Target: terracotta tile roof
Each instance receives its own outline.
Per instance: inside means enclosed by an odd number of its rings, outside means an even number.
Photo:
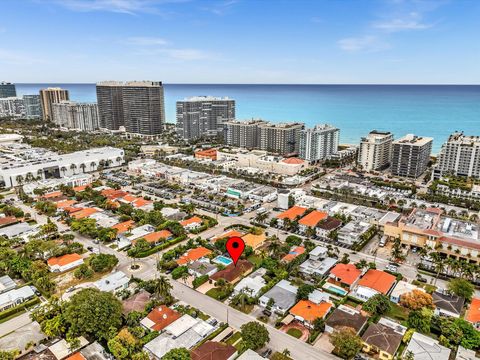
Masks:
[[[123,198],[123,200],[130,203],[138,199],[137,197],[127,193]]]
[[[305,248],[301,246],[297,246],[297,247],[292,248],[289,253],[282,258],[282,261],[286,262],[290,262],[297,257],[305,252]]]
[[[330,273],[334,275],[340,282],[348,285],[352,285],[361,275],[362,271],[356,268],[355,264],[344,264],[340,263],[330,270]]]
[[[373,289],[385,295],[386,295],[396,280],[396,277],[388,273],[379,270],[371,269],[361,278],[358,284],[359,285]]]
[[[321,221],[325,219],[327,219],[328,215],[326,212],[322,212],[320,211],[314,210],[301,219],[299,220],[299,224],[310,227],[315,227]]]
[[[129,312],[136,311],[143,312],[147,303],[150,301],[150,293],[144,290],[142,290],[138,292],[138,293],[123,301],[122,302],[122,306],[123,310],[121,311],[125,314],[128,314]]]
[[[86,360],[86,358],[79,352],[77,352],[70,356],[65,359],[66,360]]]
[[[76,261],[77,261],[83,258],[78,254],[74,253],[72,254],[68,254],[58,257],[53,257],[47,260],[47,264],[50,266],[58,265],[60,266],[64,266]]]
[[[291,220],[295,220],[298,217],[303,215],[307,210],[307,208],[302,207],[298,206],[294,206],[289,209],[285,211],[278,215],[277,216],[278,219],[285,219],[287,218]]]
[[[42,198],[47,199],[57,197],[63,196],[63,193],[60,191],[56,191],[46,194],[43,195]]]
[[[181,223],[180,221],[180,225],[184,227],[191,224],[196,223],[203,223],[203,221],[200,217],[196,216],[194,216],[190,218],[182,221]]]
[[[475,242],[467,240],[464,240],[456,238],[444,236],[441,236],[441,237],[437,239],[441,242],[443,242],[464,247],[476,249],[480,249],[480,243]]]
[[[211,250],[208,249],[204,247],[196,247],[198,248],[191,249],[187,251],[185,255],[183,255],[176,261],[178,265],[184,265],[188,263],[192,262],[206,256],[212,254]]]
[[[473,298],[471,302],[471,304],[466,314],[465,319],[470,322],[475,324],[476,323],[480,322],[480,298]]]
[[[73,205],[77,203],[77,201],[75,200],[63,200],[56,203],[57,210],[58,209],[64,209]]]
[[[154,323],[151,329],[156,331],[160,331],[181,317],[182,315],[176,311],[164,305],[153,309],[146,317]]]
[[[76,219],[81,219],[89,216],[97,212],[98,212],[98,210],[94,208],[83,208],[83,209],[72,214],[70,215]]]
[[[6,216],[4,217],[0,217],[0,226],[3,226],[19,222],[19,221],[16,217],[12,216]]]
[[[139,198],[132,202],[133,207],[139,208],[149,204],[153,202],[152,201],[146,200],[143,198]]]
[[[77,192],[79,192],[83,191],[88,187],[90,186],[88,185],[83,185],[79,186],[73,187],[73,190]]]
[[[203,344],[197,348],[191,351],[191,360],[226,360],[231,358],[237,351],[237,350],[234,346],[218,342],[208,341]]]
[[[236,230],[231,230],[224,233],[212,238],[213,241],[215,242],[221,239],[232,237],[234,236],[241,237],[245,234]]]
[[[155,243],[159,241],[161,238],[166,239],[170,238],[173,234],[170,231],[166,230],[163,230],[159,231],[153,232],[142,237],[144,239],[148,242],[151,243]],[[134,245],[136,241],[133,241],[133,243]]]
[[[122,190],[108,189],[106,189],[101,191],[101,194],[106,197],[110,199],[113,199],[122,198],[128,194],[128,193]]]
[[[195,157],[198,158],[206,158],[204,157],[211,158],[212,160],[216,160],[217,158],[217,150],[214,148],[210,148],[212,149],[200,150],[196,151],[195,153]]]
[[[301,300],[289,311],[292,315],[300,317],[307,321],[311,323],[318,318],[324,318],[329,311],[332,307],[332,304],[328,302],[322,302],[318,304],[314,303],[309,300]]]
[[[244,274],[251,270],[255,266],[247,260],[241,259],[237,261],[237,267],[233,263],[229,265],[223,270],[219,271],[211,276],[210,278],[215,281],[221,278],[225,279],[226,281],[231,283],[237,279]]]
[[[303,164],[304,162],[304,161],[298,158],[293,157],[291,158],[287,158],[281,161],[284,163],[294,165]]]
[[[127,220],[129,221],[122,222],[112,226],[111,228],[114,229],[116,229],[118,234],[120,234],[128,231],[133,228],[135,224],[133,220]]]
[[[66,208],[62,209],[70,214],[83,210],[83,208],[81,207],[77,207],[67,206],[69,207],[64,207]]]
[[[251,247],[255,250],[256,249],[265,242],[266,238],[265,234],[263,233],[259,235],[255,235],[250,233],[243,236],[242,237],[243,240],[246,246],[250,246]]]

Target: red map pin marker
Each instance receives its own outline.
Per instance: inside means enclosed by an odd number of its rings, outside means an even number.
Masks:
[[[233,236],[228,239],[226,243],[226,248],[235,265],[235,267],[237,263],[245,248],[245,244],[242,238],[241,238],[237,236]]]

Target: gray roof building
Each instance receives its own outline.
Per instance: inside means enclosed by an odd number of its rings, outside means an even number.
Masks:
[[[404,354],[410,352],[414,355],[414,360],[448,360],[451,352],[451,350],[441,345],[440,345],[438,341],[417,332],[415,332],[412,337],[406,349]]]

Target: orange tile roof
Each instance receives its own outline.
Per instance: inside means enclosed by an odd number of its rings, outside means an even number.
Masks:
[[[128,202],[130,203],[138,199],[137,197],[127,193],[123,198],[123,200]]]
[[[330,270],[330,273],[334,275],[340,282],[348,285],[352,285],[361,275],[362,271],[356,268],[355,264],[344,264],[340,263]]]
[[[137,208],[139,208],[148,204],[152,203],[152,201],[146,200],[143,198],[139,198],[134,201],[133,201],[132,205]]]
[[[88,185],[83,185],[79,186],[73,187],[73,190],[77,192],[79,192],[83,191],[88,187],[90,186]]]
[[[186,254],[182,256],[176,261],[178,265],[184,265],[190,262],[192,262],[208,255],[212,253],[210,250],[204,247],[199,247],[192,249],[188,250]]]
[[[242,238],[246,246],[250,246],[254,249],[256,249],[265,242],[266,238],[265,234],[263,233],[259,235],[256,235],[249,233],[245,235]]]
[[[122,222],[112,226],[111,228],[114,229],[116,229],[118,234],[120,234],[128,231],[133,228],[135,223],[134,222],[133,220],[127,220],[129,221]]]
[[[144,239],[148,242],[151,243],[155,243],[159,241],[161,238],[166,239],[170,238],[173,234],[170,231],[166,230],[160,230],[162,231],[153,232],[142,237]],[[132,242],[135,244],[135,241]]]
[[[304,161],[298,158],[293,157],[291,158],[287,158],[282,160],[283,163],[294,165],[303,164],[304,162]]]
[[[110,199],[114,199],[121,198],[127,195],[128,193],[122,190],[108,189],[106,189],[101,191],[101,194],[106,197]]]
[[[194,216],[190,218],[181,222],[180,221],[180,225],[184,227],[190,224],[197,223],[202,223],[203,221],[200,217],[196,216]]]
[[[237,349],[233,346],[228,344],[218,342],[208,341],[191,351],[191,360],[225,360],[232,359],[235,354],[237,353]]]
[[[212,160],[216,160],[217,158],[217,150],[214,148],[210,148],[212,149],[200,150],[196,151],[195,153],[195,157],[198,158],[206,158],[204,157],[211,158]]]
[[[476,323],[480,322],[480,298],[473,298],[471,302],[471,304],[466,314],[465,319],[470,322],[472,323]]]
[[[59,265],[60,266],[64,266],[76,261],[77,261],[83,258],[78,254],[74,253],[72,254],[68,254],[61,256],[57,257],[53,257],[47,260],[47,262],[49,266]]]
[[[290,311],[291,314],[302,318],[306,321],[312,323],[315,319],[320,318],[324,318],[328,313],[332,307],[332,304],[328,302],[321,302],[317,304],[309,300],[300,300]]]
[[[155,323],[151,328],[151,329],[156,331],[160,331],[181,317],[182,315],[176,311],[168,307],[163,305],[153,309],[147,316],[148,319]]]
[[[56,203],[57,210],[58,209],[64,209],[73,205],[77,203],[77,201],[75,200],[63,200]]]
[[[373,289],[385,295],[386,295],[396,280],[396,277],[388,273],[379,270],[371,269],[361,278],[358,284],[359,285]]]
[[[66,208],[62,209],[70,214],[83,210],[83,208],[81,207],[77,207],[67,206],[69,207],[64,207]]]
[[[70,356],[65,359],[66,360],[86,360],[86,358],[79,352],[77,352]]]
[[[310,227],[314,227],[321,221],[327,218],[328,216],[329,215],[325,212],[314,210],[301,219],[299,220],[299,224],[304,225]]]
[[[19,221],[16,217],[12,216],[6,216],[4,217],[0,217],[0,226],[7,225],[15,223]]]
[[[290,250],[290,252],[282,258],[282,261],[286,262],[290,262],[297,257],[305,252],[305,248],[301,246],[298,246]]]
[[[212,238],[213,241],[215,242],[221,239],[232,237],[234,236],[241,237],[245,234],[236,230],[231,230],[224,233]]]
[[[64,194],[60,191],[56,191],[46,194],[45,193],[42,197],[46,199],[56,197],[61,196]]]
[[[83,208],[83,209],[72,214],[70,215],[76,219],[81,219],[89,216],[97,212],[98,212],[98,210],[94,208]]]
[[[307,208],[302,207],[298,206],[294,206],[278,215],[277,216],[278,219],[285,219],[287,218],[291,220],[295,220],[298,216],[302,216],[307,210]]]

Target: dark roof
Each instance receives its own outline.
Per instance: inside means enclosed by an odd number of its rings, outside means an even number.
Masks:
[[[213,280],[217,280],[221,278],[225,279],[228,282],[232,282],[239,277],[254,267],[248,260],[240,259],[238,261],[236,267],[233,263],[229,265],[224,269],[212,275],[211,278]]]
[[[376,324],[372,323],[368,328],[363,335],[362,339],[364,342],[390,354],[393,355],[395,354],[402,340],[403,336],[402,334],[389,327],[385,326],[381,324]]]
[[[460,314],[462,311],[465,302],[465,298],[454,295],[445,294],[438,292],[434,292],[432,295],[434,305],[439,308],[453,313]]]
[[[134,311],[143,312],[145,309],[146,304],[149,302],[150,298],[150,293],[144,290],[141,290],[141,291],[127,299],[122,302],[123,311],[121,311],[125,314],[129,314],[127,313]]]
[[[339,220],[333,217],[328,217],[327,219],[320,221],[317,225],[318,228],[329,231],[333,230],[341,226],[342,222]]]
[[[342,310],[341,308],[337,308],[330,316],[326,322],[326,325],[331,327],[335,329],[342,327],[350,327],[354,329],[358,334],[367,322],[367,317],[362,315],[360,312],[354,310],[353,308],[351,312]]]
[[[236,348],[231,345],[228,345],[223,343],[208,341],[194,350],[191,351],[191,360],[228,360],[231,356],[237,352]]]

